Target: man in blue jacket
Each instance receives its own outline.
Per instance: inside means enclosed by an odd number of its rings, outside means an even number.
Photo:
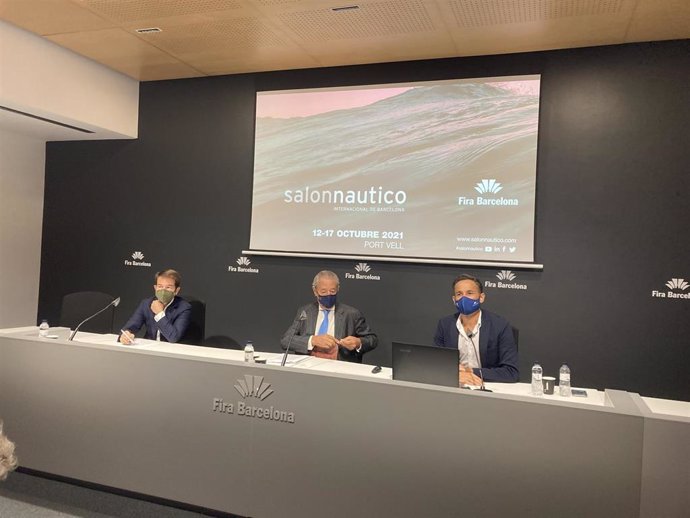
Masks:
[[[489,382],[515,382],[519,381],[518,354],[512,328],[507,320],[482,308],[485,296],[481,282],[475,277],[464,274],[457,277],[453,282],[453,302],[458,312],[439,320],[434,340],[436,346],[450,348],[458,348],[460,352],[460,360],[459,375],[461,384],[466,385],[482,386],[482,381]]]
[[[183,299],[177,296],[180,291],[181,277],[177,271],[169,269],[157,273],[155,277],[154,292],[156,296],[146,298],[141,302],[132,316],[125,325],[119,339],[121,343],[129,345],[133,343],[134,337],[142,326],[146,326],[145,338],[158,341],[177,342],[182,338],[188,326],[191,314],[191,305]]]

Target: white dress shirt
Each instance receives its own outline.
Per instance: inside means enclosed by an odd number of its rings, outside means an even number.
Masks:
[[[481,309],[480,311],[479,318],[475,327],[472,331],[472,335],[471,340],[468,336],[461,321],[461,316],[459,316],[456,322],[456,326],[459,332],[458,343],[458,347],[460,354],[460,363],[465,364],[472,368],[481,368],[481,362],[478,351],[479,347],[479,340],[481,324]]]
[[[335,335],[335,310],[336,306],[335,305],[331,308],[328,308],[328,325],[327,334],[333,336]],[[320,328],[324,318],[324,311],[326,308],[319,307],[318,312],[316,323],[314,330],[314,336],[318,332]],[[313,336],[310,336],[308,342],[308,349],[309,351],[313,350],[312,340]]]

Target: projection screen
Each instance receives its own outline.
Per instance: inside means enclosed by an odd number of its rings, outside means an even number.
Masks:
[[[317,256],[445,263],[497,264],[534,263],[535,192],[540,88],[540,76],[532,75],[348,87],[257,92],[252,216],[249,254]]]

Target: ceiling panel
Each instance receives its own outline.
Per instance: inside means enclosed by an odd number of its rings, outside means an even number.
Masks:
[[[40,35],[56,34],[115,27],[115,24],[68,0],[0,0],[0,19],[10,22],[22,28]]]
[[[356,8],[335,11],[329,8],[281,13],[278,17],[299,40],[307,42],[365,38],[395,35],[406,35],[422,33],[433,33],[440,29],[434,24],[424,2],[417,0],[400,0],[398,1],[372,2],[362,3]]]
[[[187,64],[164,52],[122,29],[121,28],[52,35],[47,37],[51,41],[126,74],[132,77],[144,78],[149,81],[155,79],[144,74],[147,70],[158,69],[165,67],[177,77],[191,77],[195,75],[203,75]]]
[[[231,50],[225,55],[217,51],[210,55],[200,56],[199,61],[200,70],[209,75],[214,75],[234,73],[258,72],[268,70],[283,70],[309,68],[323,66],[313,58],[302,54],[296,54],[289,49],[274,48],[276,49],[256,48],[239,54]]]
[[[426,38],[422,35],[407,38],[403,41],[396,38],[384,37],[373,37],[331,41],[326,48],[322,43],[316,42],[304,46],[310,54],[314,56],[322,66],[342,65],[344,63],[355,64],[408,60],[454,56],[458,54],[455,44],[450,36],[442,38]]]
[[[288,44],[287,40],[276,33],[259,18],[236,18],[186,25],[173,26],[160,33],[141,34],[141,38],[155,46],[179,57],[200,55],[206,52],[227,52],[228,48],[233,48],[236,52],[240,49],[262,47],[279,47]]]
[[[315,9],[305,10],[303,5],[292,4],[290,10],[272,14],[270,19],[296,40],[302,49],[317,60],[320,66],[333,66],[444,57],[457,55],[457,50],[439,10],[436,2],[411,0],[392,2],[357,2],[358,9],[334,10],[323,8],[323,3]]]
[[[139,77],[146,81],[166,80],[172,78],[179,79],[197,77],[207,75],[197,68],[193,68],[186,64],[177,60],[173,61],[158,62],[146,60],[136,64],[129,63],[120,65],[120,71],[132,77]]]
[[[243,4],[238,0],[83,0],[82,5],[107,18],[121,24],[145,21],[161,21],[167,18],[215,12],[242,8]]]
[[[672,39],[686,39],[690,37],[690,0],[638,0],[635,15],[632,19],[626,39],[627,42],[667,40]]]
[[[453,13],[453,21],[456,26],[465,28],[512,24],[518,24],[584,16],[594,16],[619,15],[624,11],[630,11],[637,0],[465,0],[449,0],[447,4]]]
[[[690,0],[211,0],[0,0],[0,18],[33,32],[139,80],[151,80],[274,70],[518,52],[684,38],[690,38]],[[162,33],[138,34],[136,28],[160,27]]]
[[[522,0],[517,2],[505,0],[448,0],[443,7],[453,38],[462,56],[522,52],[588,46],[604,45],[623,41],[637,0]]]

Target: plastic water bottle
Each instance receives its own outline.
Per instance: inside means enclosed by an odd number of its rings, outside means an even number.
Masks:
[[[254,355],[254,349],[252,341],[247,341],[245,346],[244,349],[244,361],[249,363],[253,363],[255,362]]]
[[[50,327],[48,321],[44,319],[45,320],[42,320],[40,325],[39,328],[39,336],[42,337],[46,337],[48,336]]]
[[[541,366],[538,362],[535,362],[532,368],[531,389],[532,395],[539,396],[543,396],[543,391],[542,378],[543,370]]]
[[[570,375],[570,370],[567,364],[563,364],[560,368],[559,373],[559,390],[560,396],[565,397],[570,397],[572,394],[571,390]]]

